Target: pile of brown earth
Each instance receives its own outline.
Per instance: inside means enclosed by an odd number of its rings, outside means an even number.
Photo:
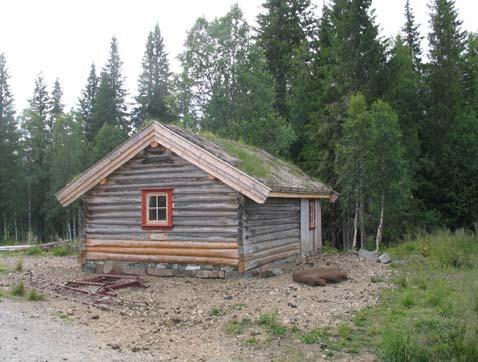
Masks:
[[[294,273],[292,278],[294,282],[299,283],[305,284],[311,286],[324,286],[328,283],[338,283],[342,281],[347,280],[347,274],[339,269],[329,268],[309,268]]]

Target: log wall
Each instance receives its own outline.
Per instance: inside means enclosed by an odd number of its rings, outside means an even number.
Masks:
[[[161,147],[148,147],[109,176],[104,184],[99,184],[85,194],[82,201],[85,260],[115,260],[141,262],[225,265],[237,266],[239,261],[238,246],[239,227],[238,200],[243,197],[231,188],[175,154]],[[161,229],[152,230],[141,228],[141,188],[173,188],[173,228],[169,230]]]
[[[239,267],[239,271],[247,271],[275,261],[297,255],[300,251],[300,199],[272,198],[267,199],[266,203],[261,205],[244,198],[240,204],[241,226],[241,237],[239,240],[239,253],[241,256],[241,261]]]

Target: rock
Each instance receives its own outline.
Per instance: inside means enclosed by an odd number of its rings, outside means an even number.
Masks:
[[[99,315],[94,315],[90,318],[95,320],[99,319]]]
[[[373,262],[377,262],[378,258],[378,254],[374,251],[368,251],[365,249],[360,249],[358,255],[361,258],[369,260]]]
[[[292,308],[297,308],[297,305],[293,303],[290,303],[289,301],[288,306]]]
[[[278,268],[274,268],[266,270],[260,275],[264,278],[268,278],[280,275],[281,273],[282,275],[282,270]]]
[[[391,257],[386,253],[385,253],[381,255],[380,256],[378,259],[379,262],[383,264],[387,264],[391,262]]]
[[[301,271],[298,271],[293,274],[293,282],[301,283],[312,286],[324,286],[328,283],[337,283],[347,279],[347,274],[339,269],[325,268],[313,268],[309,269],[305,269]]]
[[[120,348],[119,344],[111,344],[110,347],[114,350],[119,350]]]

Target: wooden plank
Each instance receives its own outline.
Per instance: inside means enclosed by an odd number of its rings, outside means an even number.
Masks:
[[[196,233],[192,234],[183,233],[167,234],[159,232],[161,231],[156,231],[153,233],[147,233],[147,232],[140,234],[136,233],[126,234],[127,233],[119,234],[97,234],[89,233],[85,236],[89,239],[116,240],[120,238],[126,240],[145,240],[143,241],[156,240],[181,241],[181,240],[202,241],[209,241],[214,242],[218,241],[235,242],[237,241],[237,234],[231,235],[200,234]],[[163,235],[166,237],[153,237],[156,233],[159,235]]]
[[[275,240],[281,238],[291,237],[295,237],[299,238],[300,236],[300,230],[296,229],[295,229],[290,230],[277,232],[272,232],[268,234],[259,236],[251,237],[248,236],[244,241],[245,244],[250,244],[268,241]]]
[[[208,257],[171,256],[167,255],[142,255],[120,254],[102,253],[86,252],[86,260],[109,260],[118,261],[141,262],[161,263],[182,264],[200,264],[226,266],[238,266],[239,262],[239,259],[218,258]]]
[[[161,255],[180,256],[203,257],[209,257],[228,258],[237,259],[239,256],[237,249],[213,249],[205,248],[207,249],[199,248],[168,248],[160,247],[162,248],[146,247],[120,247],[116,246],[112,247],[102,246],[87,246],[86,252],[99,253],[121,254],[136,255]]]
[[[323,199],[330,200],[331,198],[332,191],[324,193],[320,192],[316,193],[299,193],[277,192],[270,192],[268,196],[268,197],[281,198],[290,198],[301,199],[305,198],[310,199]]]

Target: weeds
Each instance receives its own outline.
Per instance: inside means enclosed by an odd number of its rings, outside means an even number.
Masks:
[[[252,323],[251,319],[246,318],[241,319],[243,320],[236,320],[236,319],[228,321],[226,324],[226,332],[230,334],[238,336],[244,334],[246,328],[248,328]]]
[[[223,309],[219,308],[213,308],[209,311],[209,315],[212,316],[222,316],[226,314],[226,313]]]
[[[42,250],[39,246],[33,246],[25,250],[25,254],[29,256],[41,255],[44,254],[43,248]]]
[[[371,279],[371,283],[380,283],[384,282],[384,281],[383,277],[379,276],[372,276]]]
[[[12,287],[10,294],[14,296],[23,297],[25,294],[25,288],[23,283],[21,282]]]
[[[6,266],[2,264],[0,264],[0,274],[3,273],[7,273],[9,270],[10,269]]]
[[[71,255],[75,253],[74,249],[68,244],[64,244],[66,245],[61,245],[55,246],[52,250],[52,254],[55,256],[66,256]]]
[[[23,272],[24,268],[23,267],[23,260],[24,259],[21,258],[17,259],[15,267],[15,271],[20,273]]]
[[[270,335],[275,336],[282,336],[286,334],[288,330],[285,326],[281,325],[278,321],[278,316],[277,312],[276,312],[268,314],[266,312],[265,314],[261,314],[258,321],[258,324],[264,328]]]
[[[44,294],[40,293],[33,289],[31,289],[28,294],[27,299],[30,301],[44,301],[46,298]]]

